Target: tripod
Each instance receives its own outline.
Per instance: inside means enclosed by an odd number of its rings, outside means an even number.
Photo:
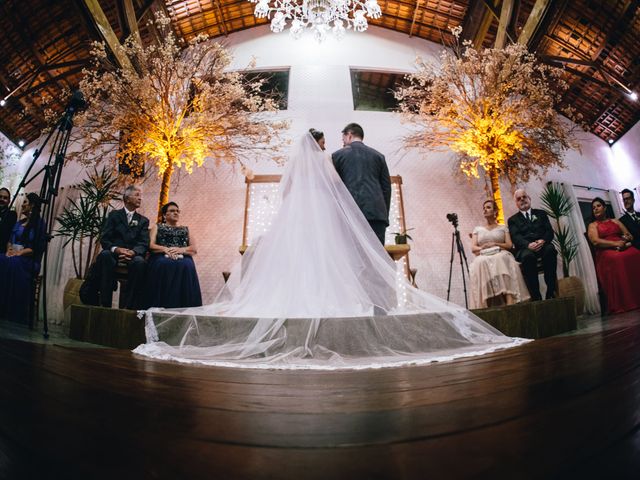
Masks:
[[[59,191],[60,180],[73,123],[73,115],[86,104],[82,93],[78,90],[73,93],[72,97],[61,118],[51,130],[42,144],[34,153],[32,161],[20,183],[9,208],[13,206],[19,191],[27,186],[43,174],[41,187],[39,195],[42,203],[41,218],[45,223],[44,233],[39,227],[35,229],[34,245],[40,244],[44,237],[42,285],[41,289],[43,306],[43,335],[45,339],[49,337],[46,302],[47,298],[47,263],[49,242],[53,237],[51,233],[54,221],[55,201]],[[32,295],[28,312],[30,330],[34,327],[34,309],[36,286],[38,273],[37,268],[37,262],[33,261],[32,277],[33,285],[31,291]],[[32,170],[45,147],[53,137],[48,160],[42,168],[30,176]]]
[[[453,263],[456,249],[457,250],[462,274],[464,297],[465,301],[465,308],[468,308],[468,300],[466,284],[465,269],[466,266],[466,274],[469,275],[469,269],[466,256],[463,245],[460,239],[460,234],[457,227],[457,223],[453,223],[454,231],[452,234],[452,241],[450,259],[450,264],[448,284],[447,295],[447,301],[449,301],[450,297]]]

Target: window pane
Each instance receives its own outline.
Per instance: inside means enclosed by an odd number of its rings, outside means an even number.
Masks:
[[[245,78],[251,81],[260,80],[264,81],[260,89],[261,93],[272,96],[276,101],[280,110],[286,110],[288,107],[288,92],[289,70],[279,70],[277,71],[262,71],[248,72],[244,74]]]
[[[405,74],[388,72],[351,69],[351,78],[354,110],[383,111],[395,111],[398,107],[398,102],[395,97],[393,92],[401,86],[405,81]]]

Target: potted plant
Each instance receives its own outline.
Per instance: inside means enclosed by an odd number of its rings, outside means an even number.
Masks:
[[[562,297],[574,296],[576,300],[576,309],[578,315],[582,314],[584,306],[584,285],[579,277],[569,275],[569,266],[578,254],[578,242],[566,222],[566,218],[571,212],[574,206],[570,199],[566,195],[563,188],[560,184],[548,181],[541,195],[542,206],[549,217],[555,220],[554,237],[553,243],[558,251],[562,261],[563,278],[558,279],[557,286],[557,296]]]
[[[399,245],[403,244],[407,244],[407,240],[413,240],[411,236],[406,233],[409,231],[414,229],[412,228],[408,228],[410,229],[404,229],[400,231],[402,232],[394,232],[393,235],[395,235],[395,244]]]
[[[65,287],[63,306],[65,310],[69,305],[81,303],[79,297],[79,289],[95,256],[98,239],[102,226],[109,211],[113,206],[114,201],[120,200],[120,195],[118,187],[118,177],[104,167],[99,171],[95,168],[78,187],[81,196],[76,200],[70,200],[68,204],[57,219],[58,227],[55,233],[60,236],[66,238],[63,248],[70,244],[75,277],[70,279]]]

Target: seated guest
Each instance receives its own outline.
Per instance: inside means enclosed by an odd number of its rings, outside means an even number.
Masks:
[[[635,248],[640,249],[640,212],[634,210],[634,204],[635,200],[633,191],[629,189],[625,189],[621,192],[625,210],[624,214],[619,219],[633,237],[632,243]]]
[[[9,205],[11,201],[11,195],[9,190],[3,187],[4,188],[0,188],[0,255],[5,254],[7,251],[8,242],[12,231],[17,220],[17,216],[15,211],[9,210]]]
[[[144,278],[145,258],[149,245],[149,220],[135,211],[140,207],[142,198],[141,190],[138,186],[132,185],[126,188],[123,194],[124,208],[110,212],[102,229],[100,239],[103,250],[98,256],[96,261],[97,273],[100,279],[100,304],[105,307],[111,307],[113,292],[115,288],[115,270],[118,264],[127,266],[127,288],[120,294],[125,296],[121,304],[127,309],[138,309],[142,303],[142,294],[141,290]]]
[[[638,279],[640,275],[640,251],[631,245],[633,238],[627,229],[619,220],[607,218],[606,208],[604,200],[596,197],[592,202],[592,209],[594,220],[588,227],[588,236],[595,249],[596,274],[607,299],[608,313],[619,313],[640,308],[640,283]]]
[[[12,321],[29,325],[29,316],[34,298],[34,281],[40,270],[40,261],[46,245],[46,226],[40,215],[41,199],[36,193],[30,193],[25,197],[21,210],[21,220],[14,225],[9,240],[9,245],[6,255],[0,256],[0,276],[3,286],[0,290],[0,317],[5,317]]]
[[[508,225],[515,250],[515,258],[522,264],[523,274],[532,300],[541,300],[540,287],[538,277],[537,263],[538,259],[542,259],[546,288],[546,299],[553,298],[555,294],[556,285],[557,253],[552,244],[554,233],[546,213],[542,210],[532,209],[530,197],[524,189],[517,189],[514,194],[514,198],[519,211],[508,219]]]
[[[520,267],[511,253],[512,243],[508,229],[496,222],[498,207],[494,200],[486,200],[483,205],[483,214],[487,222],[487,226],[479,226],[474,229],[472,236],[472,251],[476,256],[470,267],[471,308],[484,308],[492,306],[509,305],[529,299],[529,294]]]
[[[152,227],[150,233],[150,248],[152,255],[147,266],[146,303],[147,307],[162,307],[169,308],[202,306],[201,291],[195,265],[192,258],[197,252],[194,238],[190,233],[188,227],[179,225],[180,211],[178,205],[174,202],[169,202],[161,208],[163,222]]]

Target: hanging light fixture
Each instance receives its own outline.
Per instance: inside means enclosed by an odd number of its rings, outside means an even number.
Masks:
[[[364,32],[368,27],[367,17],[375,19],[381,17],[381,10],[376,0],[248,0],[257,4],[254,11],[254,15],[259,18],[271,18],[271,30],[275,33],[281,32],[289,25],[291,35],[295,38],[299,38],[306,29],[311,29],[317,41],[323,41],[329,33],[333,33],[337,38],[343,37],[347,28],[359,32]]]

